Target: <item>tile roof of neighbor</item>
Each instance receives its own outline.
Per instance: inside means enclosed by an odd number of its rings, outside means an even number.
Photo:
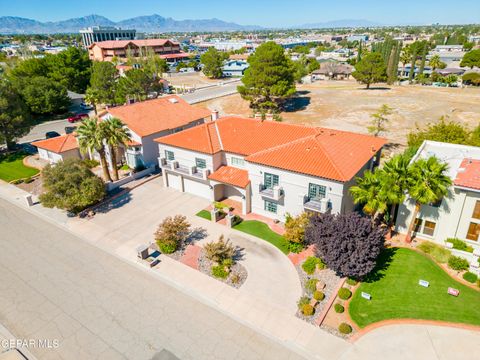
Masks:
[[[212,180],[243,188],[245,188],[249,184],[250,180],[249,181],[248,171],[233,167],[229,166],[222,166],[214,172],[207,177]]]
[[[123,48],[130,44],[132,44],[138,47],[153,46],[164,46],[168,41],[174,45],[178,45],[179,44],[168,39],[143,39],[141,40],[111,40],[96,42],[90,45],[89,48],[93,48],[96,45],[100,47],[100,48],[109,49]]]
[[[175,95],[169,96],[116,107],[109,108],[108,113],[122,120],[130,130],[141,136],[147,136],[159,132],[180,127],[188,124],[193,121],[205,118],[210,116],[211,112],[206,109],[190,105],[185,100]]]
[[[464,158],[458,170],[457,175],[454,181],[454,185],[462,187],[469,188],[477,190],[480,190],[480,160],[473,159],[469,158]]]
[[[47,150],[53,152],[58,153],[62,153],[71,150],[79,148],[78,142],[75,135],[71,134],[67,134],[59,136],[53,138],[32,142],[31,144],[39,148]]]
[[[349,181],[387,141],[383,138],[329,129],[234,117],[227,117],[154,140],[159,143],[209,154],[213,154],[222,151],[239,154],[245,156],[247,161],[310,175],[341,181]]]

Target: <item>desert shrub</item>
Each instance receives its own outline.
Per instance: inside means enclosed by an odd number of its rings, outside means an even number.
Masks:
[[[347,284],[351,286],[355,286],[358,282],[355,280],[351,278],[348,278],[346,281]]]
[[[343,300],[346,300],[350,298],[352,294],[352,293],[349,289],[342,287],[338,292],[338,297]]]
[[[445,241],[453,244],[453,248],[459,250],[468,252],[472,253],[473,251],[473,247],[468,245],[467,244],[466,242],[456,238],[449,238]]]
[[[447,263],[448,260],[451,255],[451,252],[443,247],[439,245],[429,241],[424,241],[419,245],[417,247],[418,249],[426,254],[428,254],[434,258],[437,262],[442,263]]]
[[[303,315],[307,316],[311,316],[313,315],[315,310],[313,306],[309,304],[305,304],[304,306],[303,304],[302,311]]]
[[[300,253],[305,247],[303,243],[288,242],[288,248],[290,252],[295,253]]]
[[[319,291],[314,291],[313,294],[313,298],[317,300],[317,301],[321,301],[325,298],[325,294],[323,292]]]
[[[238,284],[240,281],[240,275],[237,273],[233,273],[230,278],[230,281],[234,284]]]
[[[477,281],[478,277],[477,275],[471,272],[467,272],[463,274],[463,279],[471,283],[475,283]]]
[[[334,306],[334,308],[335,312],[339,313],[343,313],[345,309],[344,310],[344,306],[338,303],[337,302]]]
[[[312,275],[315,271],[318,265],[318,267],[322,270],[325,266],[320,258],[313,256],[309,256],[304,262],[302,265],[302,268],[307,274]]]
[[[316,289],[316,285],[319,280],[314,278],[307,280],[305,284],[305,288],[309,293],[313,293]]]
[[[221,264],[225,267],[229,268],[233,266],[234,262],[232,258],[228,258],[224,260],[223,260]]]
[[[223,265],[219,265],[211,267],[212,275],[218,278],[224,279],[227,278],[229,273],[226,271],[224,266]]]
[[[303,306],[310,303],[310,298],[307,296],[301,296],[297,303],[298,308],[301,310],[303,309]]]
[[[179,215],[174,216],[176,217],[169,217],[165,218],[159,226],[157,230],[154,235],[158,245],[161,251],[167,254],[171,254],[181,247],[186,239],[190,231],[190,225],[187,221],[185,216]]]
[[[339,332],[342,334],[350,334],[352,332],[352,328],[349,324],[345,323],[341,323],[338,328]]]
[[[99,165],[99,162],[97,160],[91,159],[84,159],[83,162],[89,169],[91,169]]]
[[[453,256],[453,255],[449,257],[448,261],[448,265],[451,269],[459,271],[463,270],[467,270],[469,268],[469,264],[467,260],[461,257]]]
[[[218,264],[223,263],[224,261],[229,259],[232,260],[235,253],[235,248],[228,239],[225,242],[223,234],[217,241],[213,241],[205,244],[204,248],[205,252],[205,256],[210,260]]]

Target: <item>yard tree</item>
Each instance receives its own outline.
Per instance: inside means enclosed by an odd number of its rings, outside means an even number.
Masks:
[[[437,54],[431,57],[429,61],[429,66],[434,70],[441,67],[441,63],[442,63],[439,55]]]
[[[4,79],[0,79],[0,142],[5,142],[9,151],[14,148],[16,138],[20,137],[27,134],[31,128],[31,124],[28,109],[21,96],[17,92],[10,82]]]
[[[145,100],[149,92],[159,90],[160,86],[159,81],[151,78],[146,72],[141,69],[132,69],[125,72],[125,76],[120,77],[117,84],[116,101],[118,103],[123,103],[130,99],[132,99],[136,101]]]
[[[63,113],[67,111],[71,101],[68,95],[66,87],[50,78],[37,76],[29,80],[27,84],[23,86],[20,92],[31,112],[37,114],[56,114]]]
[[[366,88],[369,89],[371,84],[387,81],[386,66],[381,53],[369,53],[359,62],[355,66],[355,71],[351,74],[356,80],[366,85]]]
[[[84,153],[89,153],[90,157],[96,151],[100,157],[100,161],[103,171],[105,181],[112,181],[108,168],[104,143],[106,137],[105,130],[105,125],[100,125],[98,118],[89,118],[82,122],[82,123],[77,129],[78,139],[80,150]]]
[[[105,187],[104,182],[89,169],[81,160],[75,159],[66,159],[68,160],[58,162],[55,166],[49,165],[42,171],[43,186],[46,191],[40,196],[40,200],[44,206],[50,208],[55,207],[76,213],[102,200],[105,196]]]
[[[356,184],[350,188],[350,192],[353,198],[355,204],[361,204],[365,213],[372,216],[372,220],[376,220],[378,216],[384,215],[388,208],[388,189],[386,180],[384,176],[385,175],[380,169],[376,169],[375,173],[367,169],[361,177],[356,178]]]
[[[127,142],[131,139],[131,135],[129,131],[119,118],[111,118],[107,121],[103,121],[100,125],[103,129],[105,136],[105,140],[109,148],[109,149],[113,171],[113,180],[115,181],[119,179],[118,173],[117,162],[117,157],[118,147],[121,145],[126,146]]]
[[[434,203],[440,200],[448,194],[448,189],[451,184],[451,179],[447,176],[448,164],[439,161],[436,157],[432,156],[427,159],[420,159],[414,162],[409,168],[408,195],[415,203],[414,209],[411,218],[407,233],[406,241],[411,242],[414,228],[417,216],[422,206],[426,204]]]
[[[190,231],[190,224],[187,220],[185,216],[181,215],[176,215],[173,217],[169,217],[165,218],[159,226],[157,230],[154,235],[158,246],[163,253],[171,253],[175,252],[178,248],[182,246],[184,242],[187,238]]]
[[[465,54],[460,64],[460,66],[473,68],[474,67],[480,67],[480,49],[475,49],[477,50],[472,50]]]
[[[208,78],[217,79],[221,78],[223,74],[223,70],[222,69],[225,58],[223,54],[219,52],[216,48],[211,47],[202,55],[200,60],[203,65],[203,72]]]
[[[367,127],[368,132],[376,137],[383,133],[387,131],[387,126],[390,121],[389,116],[392,115],[393,109],[386,104],[383,104],[377,112],[371,115],[372,120],[371,121],[371,125]]]
[[[341,277],[350,277],[356,279],[361,279],[370,273],[375,267],[378,256],[384,247],[385,235],[385,229],[372,223],[367,217],[363,217],[357,213],[339,214],[335,215],[331,214],[318,214],[313,215],[310,219],[310,224],[306,230],[306,239],[308,244],[315,244],[316,255],[325,263],[327,267],[334,271]]]
[[[278,109],[283,103],[288,98],[295,94],[296,90],[295,85],[294,71],[291,60],[286,57],[283,47],[271,41],[269,41],[259,46],[254,54],[250,55],[248,62],[250,66],[246,71],[242,79],[243,85],[237,88],[242,97],[250,102],[250,107],[256,109]]]
[[[296,216],[292,216],[291,214],[287,214],[285,224],[285,232],[284,236],[286,240],[292,243],[304,244],[305,238],[305,229],[309,223],[310,213],[304,212]]]
[[[104,104],[108,104],[110,105],[115,103],[115,98],[116,84],[118,76],[118,72],[115,66],[110,62],[101,62],[95,61],[92,66],[92,72],[90,80],[90,85],[87,90],[87,93],[92,95],[95,100],[92,105]]]

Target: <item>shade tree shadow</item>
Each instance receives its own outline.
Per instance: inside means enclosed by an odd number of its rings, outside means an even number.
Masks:
[[[377,259],[377,263],[375,267],[361,282],[370,283],[376,282],[384,278],[386,270],[387,270],[393,260],[394,256],[398,249],[391,247],[390,248],[386,248],[382,251]]]
[[[286,100],[283,106],[283,110],[286,112],[294,112],[302,110],[304,110],[309,106],[311,102],[311,98],[307,96],[295,96]]]

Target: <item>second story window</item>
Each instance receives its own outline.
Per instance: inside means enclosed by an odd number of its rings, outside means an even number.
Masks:
[[[206,167],[206,161],[205,159],[197,158],[195,159],[196,167],[200,169],[205,169]]]
[[[319,185],[310,183],[309,186],[308,197],[312,200],[319,200],[325,198],[326,194],[326,187],[322,185]]]
[[[165,157],[167,161],[171,161],[175,160],[174,152],[173,151],[165,150]]]
[[[472,216],[472,218],[476,219],[480,219],[480,201],[477,200],[475,206]]]
[[[231,162],[232,166],[234,166],[243,167],[244,165],[244,160],[243,158],[235,157],[231,157]]]
[[[279,184],[279,176],[277,175],[272,174],[268,173],[265,173],[264,176],[264,187],[270,189]]]

